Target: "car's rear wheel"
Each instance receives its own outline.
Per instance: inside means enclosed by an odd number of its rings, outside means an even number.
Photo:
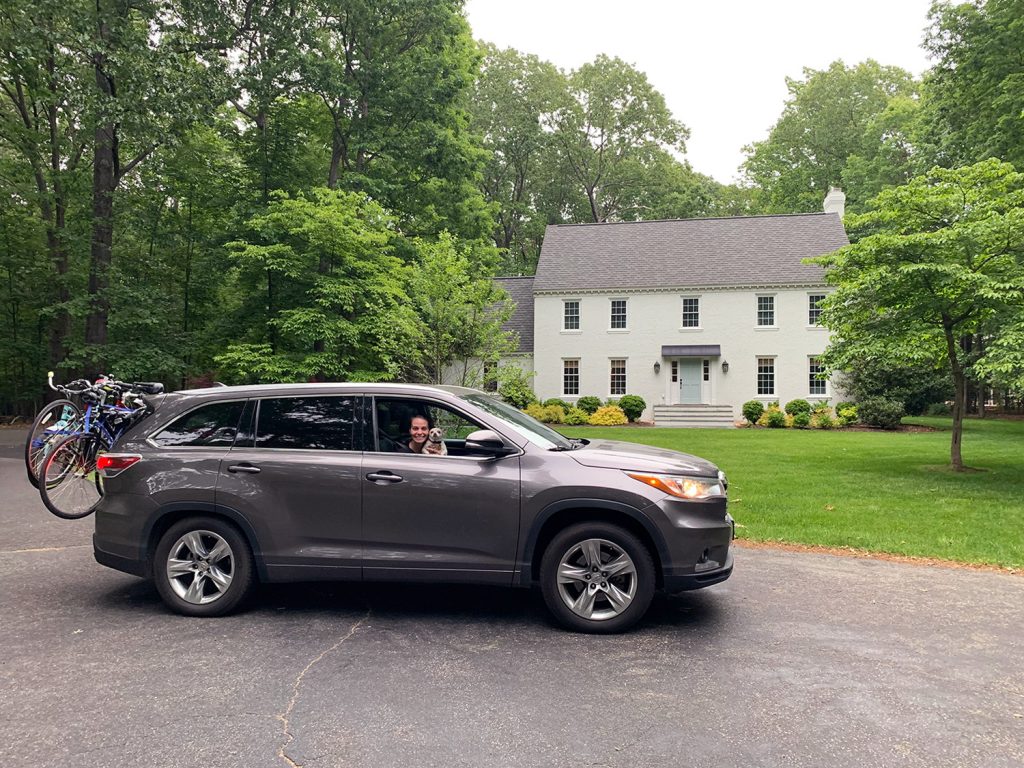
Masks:
[[[207,517],[195,517],[180,521],[171,526],[160,539],[155,551],[153,568],[155,584],[162,599],[173,610],[183,615],[207,617],[224,615],[238,607],[251,593],[253,582],[253,559],[247,542],[236,528],[223,520]]]
[[[612,633],[624,630],[637,622],[647,610],[653,597],[655,585],[655,571],[651,554],[640,540],[627,530],[611,524],[594,522],[574,525],[557,534],[546,548],[541,563],[540,577],[543,596],[548,609],[559,623],[572,630],[593,633]]]

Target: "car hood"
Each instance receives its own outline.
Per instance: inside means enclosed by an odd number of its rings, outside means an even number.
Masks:
[[[683,474],[716,477],[718,473],[717,466],[699,457],[675,451],[620,441],[604,440],[592,440],[584,447],[572,451],[569,455],[581,465],[592,467],[652,472],[668,474]]]

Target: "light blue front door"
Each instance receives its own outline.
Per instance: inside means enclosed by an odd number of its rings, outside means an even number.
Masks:
[[[700,359],[684,358],[679,360],[679,402],[683,404],[690,404],[701,403],[701,390],[702,372]]]

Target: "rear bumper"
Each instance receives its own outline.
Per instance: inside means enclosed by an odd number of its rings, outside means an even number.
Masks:
[[[94,558],[99,564],[127,573],[144,578],[149,578],[147,564],[143,561],[136,558],[132,558],[104,550],[95,533],[93,539]]]

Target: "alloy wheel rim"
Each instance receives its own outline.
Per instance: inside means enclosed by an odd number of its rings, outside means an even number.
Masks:
[[[182,535],[169,550],[166,566],[166,574],[171,588],[178,597],[191,604],[202,605],[211,603],[222,597],[229,588],[233,580],[235,558],[230,546],[222,536],[209,530],[195,530]]]
[[[637,575],[635,563],[620,546],[606,539],[593,538],[578,542],[568,549],[559,562],[557,573],[557,586],[559,595],[565,605],[577,616],[591,621],[605,621],[618,616],[630,606],[637,592]]]

